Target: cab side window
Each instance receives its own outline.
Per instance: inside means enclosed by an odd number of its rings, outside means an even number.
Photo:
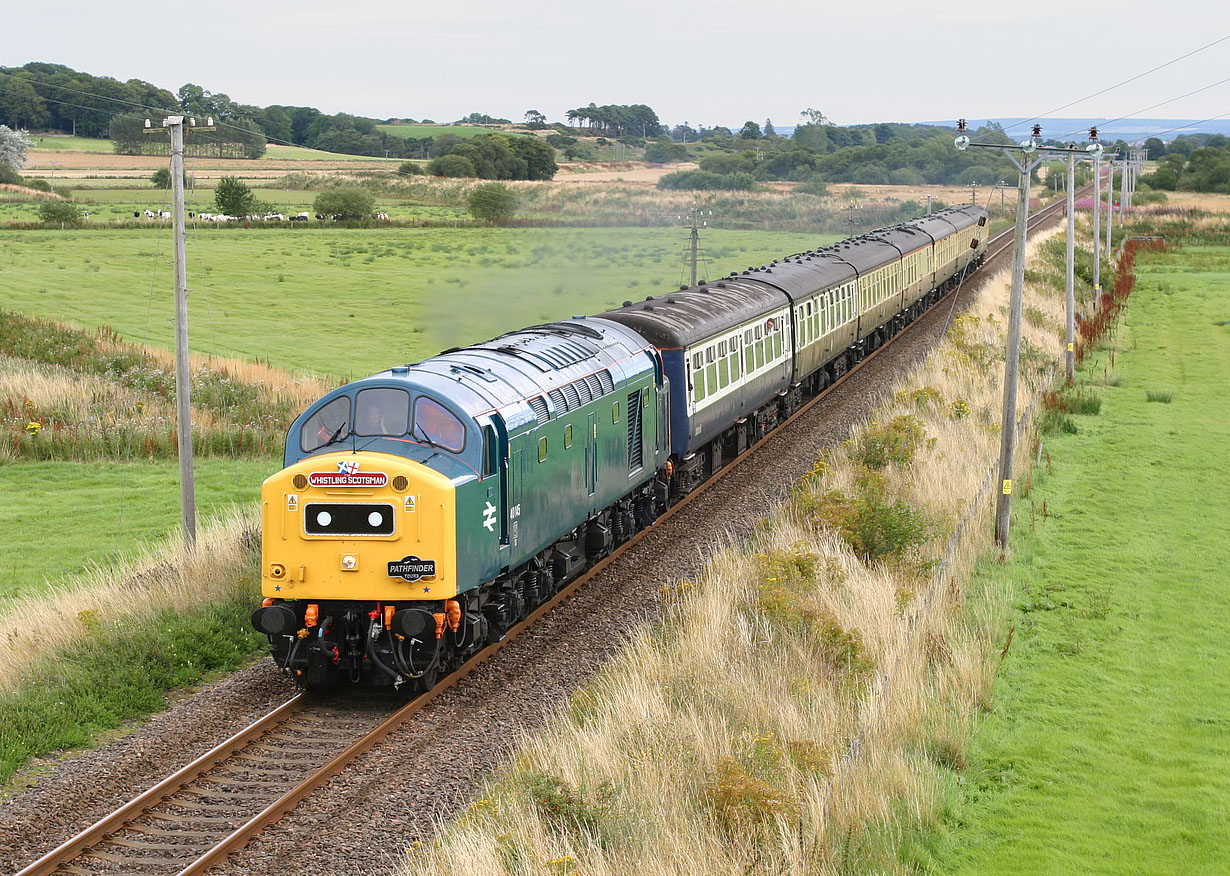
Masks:
[[[340,396],[332,400],[309,417],[301,429],[300,446],[304,452],[309,452],[339,440],[348,434],[347,429],[350,425],[351,399],[347,396]]]
[[[455,453],[461,453],[465,444],[465,429],[460,420],[450,411],[435,400],[425,396],[420,396],[415,401],[412,437]]]

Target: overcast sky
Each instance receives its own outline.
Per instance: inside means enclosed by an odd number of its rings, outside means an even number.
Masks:
[[[92,74],[143,79],[174,91],[189,81],[243,103],[312,105],[325,112],[449,121],[475,111],[520,121],[528,108],[562,121],[565,110],[590,103],[647,103],[664,122],[736,126],[749,119],[793,126],[806,106],[818,108],[837,124],[1040,115],[1230,34],[1230,15],[1214,0],[1047,4],[885,0],[841,2],[646,0],[594,3],[547,0],[456,0],[444,3],[313,0],[176,4],[143,0],[64,0],[51,6],[30,2],[6,4],[0,66],[18,66],[32,60],[60,63]],[[1060,116],[1122,117],[1230,77],[1229,39],[1149,76],[1059,112]],[[1203,119],[1230,111],[1230,82],[1140,114],[1147,117]]]

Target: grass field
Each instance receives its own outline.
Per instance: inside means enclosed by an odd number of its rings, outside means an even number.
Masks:
[[[69,585],[87,563],[104,564],[121,553],[127,553],[179,526],[180,516],[177,460],[157,462],[17,463],[0,466],[0,493],[7,498],[0,505],[0,599],[41,592],[45,579],[63,578]],[[279,466],[275,463],[247,460],[197,459],[195,465],[198,514],[204,519],[221,509],[254,501],[259,495],[260,483]]]
[[[419,229],[298,231],[289,229],[211,230],[188,235],[188,268],[192,310],[191,346],[205,354],[267,359],[291,370],[357,376],[426,357],[451,346],[482,340],[517,327],[576,314],[591,314],[630,299],[669,292],[682,276],[685,233],[678,229]],[[110,325],[129,341],[168,348],[174,344],[171,317],[170,230],[145,232],[0,232],[0,283],[5,287],[7,308],[85,326]],[[710,277],[836,239],[831,236],[713,230],[705,234]]]
[[[944,833],[932,845],[934,871],[949,874],[1222,874],[1230,868],[1230,678],[1224,655],[1230,636],[1230,594],[1225,587],[1230,558],[1230,506],[1223,499],[1225,475],[1230,469],[1230,305],[1230,248],[1190,249],[1138,259],[1139,281],[1114,353],[1102,351],[1086,374],[1103,401],[1100,416],[1073,416],[1079,432],[1047,438],[1048,469],[1026,501],[1018,502],[1012,563],[983,573],[1010,583],[1019,600],[1014,641],[995,688],[995,706],[970,751],[966,783],[956,790]]]
[[[112,142],[108,139],[93,138],[70,136],[65,137],[45,136],[33,136],[34,149],[42,149],[58,151],[66,151],[100,153],[112,154],[114,151]]]

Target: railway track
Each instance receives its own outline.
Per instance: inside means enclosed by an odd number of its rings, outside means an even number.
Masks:
[[[297,695],[212,750],[20,871],[17,876],[59,873],[84,874],[200,874],[216,866],[289,811],[338,772],[534,626],[543,617],[582,588],[643,538],[642,533],[601,561],[513,629],[504,641],[489,647],[429,692],[408,703],[384,699],[316,700],[307,695]],[[810,409],[892,346],[891,342],[872,353],[825,392],[818,395],[746,453],[731,462],[662,516],[661,522],[682,511]],[[985,273],[990,273],[1012,250],[1011,228],[988,241]],[[1062,214],[1062,204],[1055,204],[1030,216],[1030,231]],[[938,302],[950,302],[964,287],[959,286]],[[921,319],[902,330],[897,337],[908,335]]]

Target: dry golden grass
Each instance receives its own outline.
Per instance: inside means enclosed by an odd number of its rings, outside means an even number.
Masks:
[[[59,423],[90,423],[102,428],[158,428],[175,422],[174,405],[148,393],[139,392],[116,382],[92,375],[85,375],[62,367],[0,356],[0,399],[7,398],[23,409],[51,413]],[[195,425],[204,428],[216,425],[212,413],[194,408],[192,416]]]
[[[254,510],[235,510],[199,529],[197,549],[186,551],[179,533],[109,567],[94,567],[66,586],[49,593],[8,600],[0,617],[0,641],[7,643],[0,656],[0,690],[16,689],[38,665],[41,657],[70,651],[74,643],[85,639],[101,624],[122,624],[134,618],[149,617],[165,609],[181,610],[217,601],[234,592],[250,552],[243,546],[257,527]]]
[[[943,768],[961,765],[972,719],[986,705],[1001,643],[994,641],[1004,594],[972,597],[963,587],[974,559],[986,547],[993,494],[988,487],[997,450],[1008,276],[990,280],[975,309],[956,322],[949,341],[901,383],[893,399],[842,448],[826,456],[745,545],[718,550],[697,580],[676,582],[664,590],[663,620],[635,632],[625,650],[541,731],[522,742],[513,760],[460,819],[443,827],[436,841],[408,849],[404,872],[490,874],[533,872],[598,875],[893,872],[900,869],[894,839],[903,831],[936,822]],[[902,451],[879,471],[889,497],[932,520],[934,537],[919,550],[865,564],[829,525],[836,497],[854,495],[871,476],[858,460],[867,458],[871,438],[892,424],[907,423],[914,456]],[[1038,352],[1024,361],[1020,396],[1025,407],[1062,351],[1062,298],[1050,287],[1027,290],[1027,301],[1050,330],[1029,323],[1025,336]],[[958,520],[973,514],[938,576],[934,572]]]
[[[273,405],[286,400],[300,411],[336,387],[321,377],[294,374],[265,363],[239,359],[189,354],[189,369],[194,372],[205,368],[228,375],[239,383],[250,384],[258,389],[261,400]],[[166,373],[173,373],[175,369],[174,351],[131,344],[112,337],[99,336],[99,345],[104,352],[124,352],[137,353]]]

